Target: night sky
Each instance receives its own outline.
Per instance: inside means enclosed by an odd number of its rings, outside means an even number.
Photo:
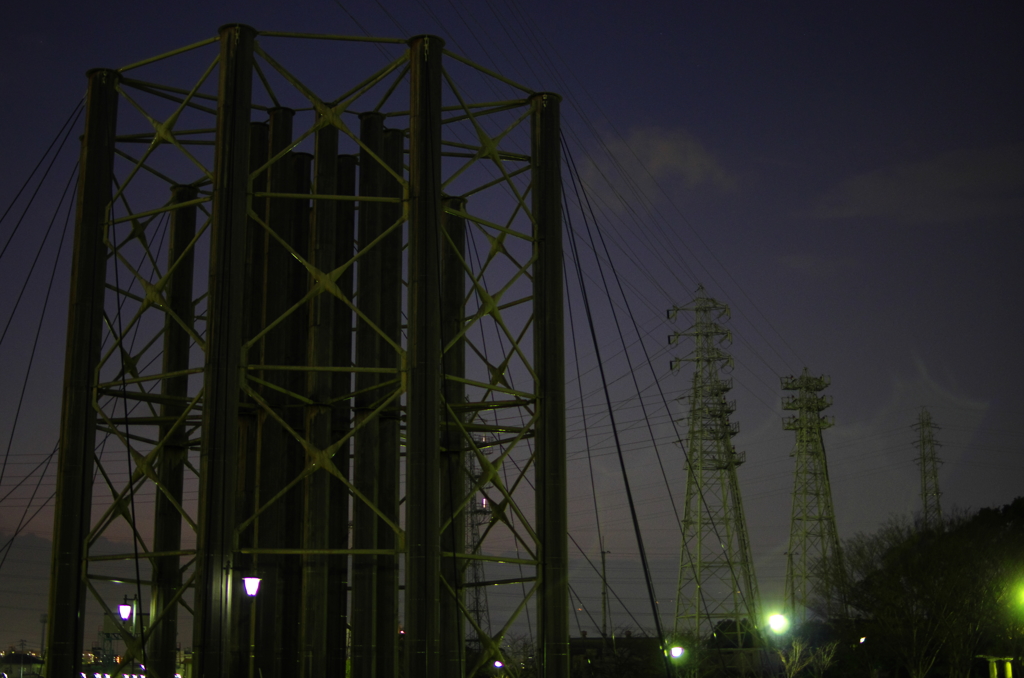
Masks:
[[[831,376],[835,426],[824,434],[840,536],[874,530],[890,515],[910,515],[921,507],[912,426],[923,405],[937,422],[943,509],[1004,505],[1024,491],[1024,319],[1024,237],[1024,8],[1018,3],[768,3],[415,1],[338,3],[326,2],[226,3],[32,2],[5,8],[0,28],[3,158],[0,168],[0,210],[5,210],[84,92],[84,70],[122,65],[213,36],[223,23],[244,22],[259,29],[400,37],[429,33],[444,36],[449,48],[534,88],[563,94],[563,132],[594,209],[626,298],[609,277],[615,314],[603,289],[597,261],[585,246],[582,261],[624,451],[663,610],[675,594],[679,533],[666,487],[682,496],[685,466],[670,421],[681,418],[689,373],[670,374],[668,362],[688,349],[665,346],[668,333],[688,327],[685,317],[667,324],[665,309],[690,302],[699,283],[732,309],[736,445],[748,458],[739,475],[762,598],[767,606],[782,593],[790,510],[793,434],[782,429],[779,378],[803,370]],[[64,216],[60,216],[19,307],[14,304],[73,165],[76,130],[0,264],[0,323],[14,317],[0,347],[0,441],[10,452],[0,487],[0,544],[17,528],[39,474],[33,470],[54,448],[59,415],[70,235],[64,245],[17,429],[10,435]],[[650,609],[639,581],[635,541],[579,290],[573,281],[567,296],[577,341],[568,347],[571,534],[592,559],[599,552],[583,430],[588,429],[613,585],[641,625],[650,625]],[[0,645],[39,643],[39,614],[45,611],[51,513],[44,508],[11,548],[0,574]],[[571,545],[575,585],[591,610],[600,608],[595,577]],[[25,202],[24,195],[0,225],[0,243],[6,243]],[[55,462],[43,478],[29,515],[53,492]],[[571,206],[572,226],[586,240],[584,213]],[[634,624],[616,603],[613,626]]]

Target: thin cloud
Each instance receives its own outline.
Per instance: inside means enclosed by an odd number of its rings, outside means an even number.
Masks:
[[[727,193],[735,188],[736,180],[701,142],[682,129],[666,129],[658,127],[632,128],[624,137],[606,135],[602,140],[607,153],[598,152],[595,163],[584,168],[584,178],[590,186],[603,186],[607,180],[619,182],[624,174],[630,183],[638,185],[652,199],[658,191],[658,185],[667,191],[679,184],[688,189],[708,188]]]
[[[943,153],[920,162],[899,164],[855,176],[843,182],[830,191],[804,216],[822,219],[879,218],[890,219],[909,224],[940,223],[1024,217],[1024,144],[981,149],[974,149]]]

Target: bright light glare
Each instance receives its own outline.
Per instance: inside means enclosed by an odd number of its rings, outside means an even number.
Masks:
[[[261,579],[257,577],[244,577],[243,582],[247,596],[252,597],[256,596],[261,582]]]
[[[503,667],[503,663],[499,660],[495,660],[493,665],[494,665],[495,668],[501,668]]]
[[[789,623],[785,616],[781,614],[774,614],[769,617],[768,621],[770,629],[775,633],[778,634],[784,633],[789,627]]]
[[[680,658],[684,653],[684,649],[680,646],[673,646],[670,650],[671,657],[676,658]]]
[[[866,637],[861,637],[859,641],[859,643],[863,644],[866,640]]]
[[[119,615],[122,620],[126,621],[131,618],[132,614],[132,604],[125,603],[118,606]]]

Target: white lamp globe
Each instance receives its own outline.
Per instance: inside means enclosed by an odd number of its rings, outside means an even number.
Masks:
[[[243,582],[246,593],[250,598],[256,596],[261,582],[261,579],[257,577],[244,577]]]

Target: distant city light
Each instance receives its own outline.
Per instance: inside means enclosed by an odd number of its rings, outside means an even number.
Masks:
[[[120,674],[122,678],[147,678],[146,674]],[[111,678],[112,674],[106,673],[94,673],[92,678]],[[181,673],[175,673],[173,678],[183,678]],[[83,671],[81,674],[81,678],[89,678]],[[6,678],[6,674],[0,673],[0,677]]]
[[[501,668],[505,665],[499,660],[495,660],[493,664],[495,668]]]
[[[684,648],[680,646],[673,646],[670,650],[671,657],[675,658],[679,658],[683,656],[684,652]]]

